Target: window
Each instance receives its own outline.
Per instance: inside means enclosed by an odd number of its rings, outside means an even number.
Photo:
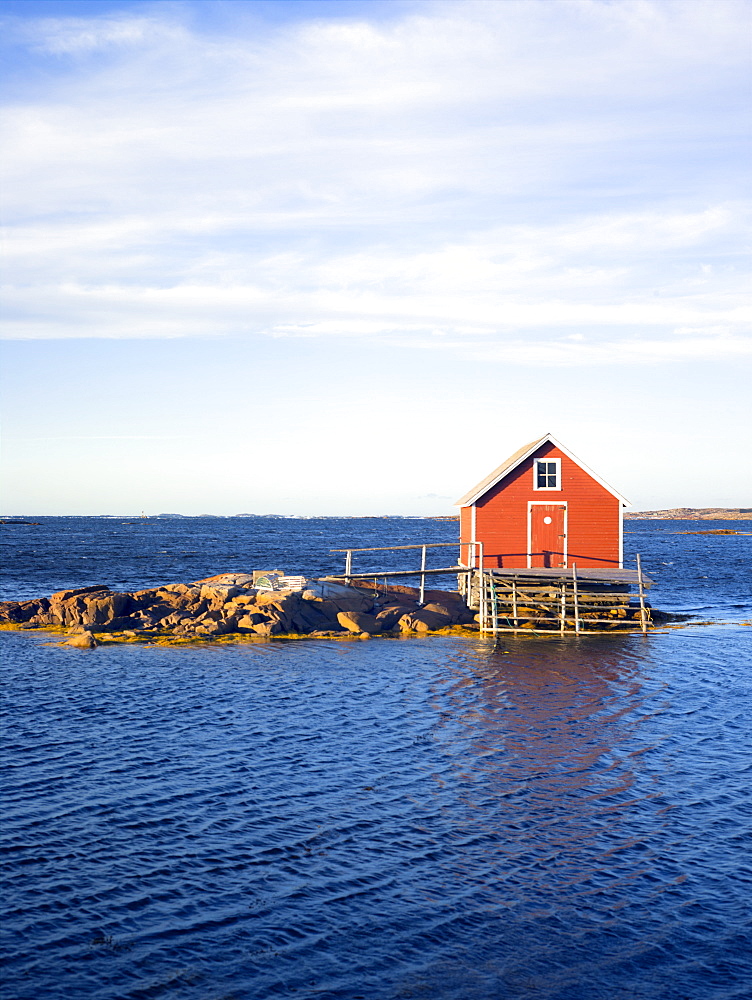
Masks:
[[[534,461],[533,471],[534,481],[534,489],[539,490],[561,490],[561,459],[542,459]]]

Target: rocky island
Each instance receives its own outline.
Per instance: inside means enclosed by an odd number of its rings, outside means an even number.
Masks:
[[[426,590],[421,598],[419,588],[356,578],[347,585],[329,577],[318,581],[276,573],[225,573],[188,583],[175,583],[130,592],[115,592],[103,584],[60,591],[45,598],[0,602],[0,629],[41,630],[67,634],[66,644],[88,648],[104,643],[137,642],[176,644],[208,640],[330,638],[394,637],[421,634],[477,634],[480,630],[479,615],[457,591]],[[556,588],[520,587],[518,604],[513,609],[499,596],[498,613],[514,631],[560,631],[560,593]],[[580,592],[579,620],[582,627],[633,628],[639,625],[641,608],[624,593],[590,595]],[[651,624],[686,618],[657,610],[646,605]]]
[[[673,508],[674,509],[625,512],[624,519],[692,520],[752,520],[752,508]]]
[[[114,592],[102,585],[60,591],[48,597],[18,602],[0,602],[0,622],[6,628],[39,629],[71,632],[70,644],[89,648],[103,641],[142,641],[183,642],[235,636],[262,637],[369,637],[381,634],[429,633],[449,629],[478,629],[476,617],[456,591],[426,591],[424,605],[418,603],[419,590],[413,587],[370,583],[349,586],[329,581],[308,581],[296,577],[292,588],[282,574],[255,574],[225,573],[189,583],[177,583],[131,592]]]

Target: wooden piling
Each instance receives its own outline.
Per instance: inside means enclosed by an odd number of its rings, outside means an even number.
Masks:
[[[643,634],[647,634],[647,615],[645,603],[644,587],[644,583],[641,564],[641,557],[639,553],[636,555],[640,611],[641,629]]]
[[[573,599],[575,623],[575,633],[579,635],[580,629],[579,606],[578,584],[576,563],[572,563],[573,578]]]
[[[498,631],[499,627],[498,618],[498,605],[497,594],[494,579],[492,574],[489,574],[490,593],[491,605],[491,618],[492,630],[495,635]]]
[[[486,631],[487,627],[487,603],[485,590],[484,571],[484,560],[483,543],[479,543],[479,553],[478,557],[479,567],[480,597],[480,628],[481,632]]]

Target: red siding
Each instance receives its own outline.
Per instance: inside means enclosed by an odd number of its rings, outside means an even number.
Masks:
[[[620,557],[620,501],[551,443],[547,442],[477,502],[475,540],[484,542],[484,561],[485,565],[507,568],[527,566],[528,530],[528,505],[530,501],[567,504],[567,565],[574,563],[581,567],[618,566]],[[533,485],[533,460],[542,457],[561,458],[561,490],[534,490]],[[461,508],[461,540],[469,540],[471,507]]]

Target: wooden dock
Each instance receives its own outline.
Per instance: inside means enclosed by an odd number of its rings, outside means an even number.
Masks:
[[[562,635],[597,630],[609,631],[639,628],[645,634],[651,622],[650,609],[645,599],[646,589],[654,582],[643,575],[638,557],[638,569],[585,569],[578,571],[576,566],[552,570],[547,568],[476,570],[460,580],[460,590],[470,608],[478,610],[481,631],[492,633],[526,631],[558,632]],[[637,588],[637,602],[633,603],[630,588],[635,584]]]
[[[501,569],[484,567],[482,543],[461,543],[459,563],[436,568],[427,566],[427,549],[458,546],[457,542],[363,548],[335,549],[330,552],[345,554],[345,572],[323,578],[349,583],[358,581],[420,577],[420,604],[424,603],[427,575],[457,575],[459,591],[471,610],[476,610],[481,632],[495,634],[501,632],[540,632],[578,635],[584,632],[640,629],[645,635],[652,622],[645,594],[654,581],[643,574],[639,554],[636,569],[598,567],[578,569],[575,563],[565,568],[534,567]],[[415,569],[354,571],[353,553],[393,552],[420,549],[421,557],[420,566]],[[466,548],[466,562],[462,562],[462,546]],[[631,593],[631,587],[637,587],[637,595]]]

